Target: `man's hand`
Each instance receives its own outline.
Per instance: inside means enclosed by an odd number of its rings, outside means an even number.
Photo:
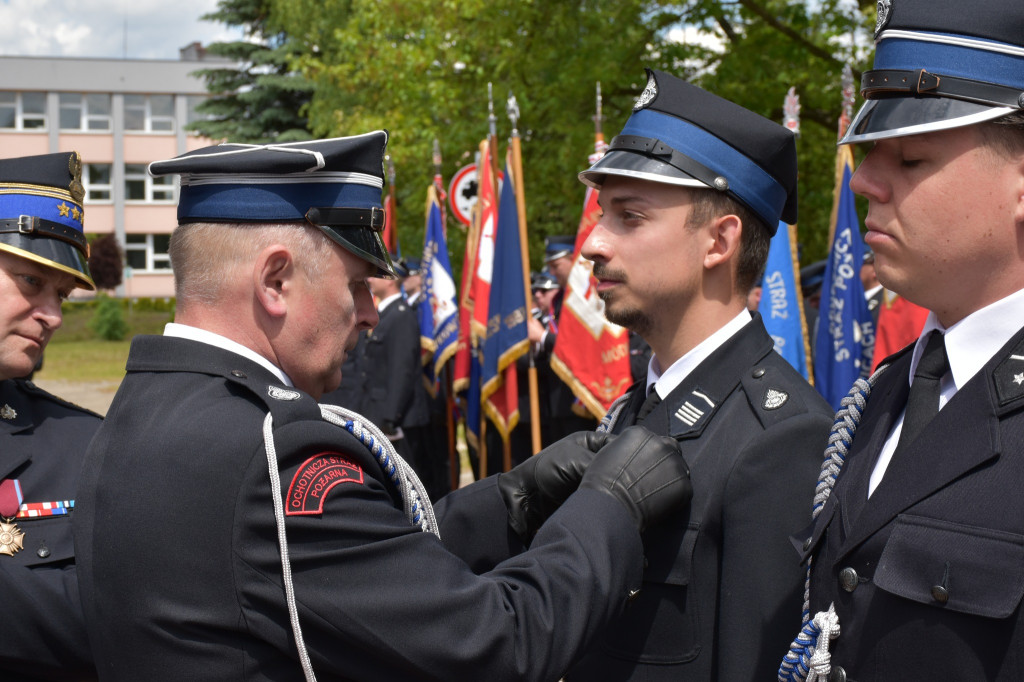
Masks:
[[[510,526],[527,546],[544,521],[578,488],[588,465],[602,447],[614,437],[608,434],[589,431],[582,431],[566,437],[544,449],[510,471],[499,475],[497,486],[508,510]]]
[[[641,532],[650,525],[668,517],[688,505],[692,497],[692,487],[688,468],[675,439],[657,435],[641,426],[630,426],[599,452],[587,468],[579,487],[597,490],[610,495],[620,502],[630,514]]]

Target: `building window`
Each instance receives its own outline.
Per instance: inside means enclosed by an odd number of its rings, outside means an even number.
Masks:
[[[198,121],[207,120],[212,117],[208,114],[202,114],[197,111],[197,107],[206,101],[209,97],[200,95],[189,95],[186,100],[187,104],[187,124],[191,124]]]
[[[47,126],[46,107],[46,94],[41,92],[28,92],[18,93],[17,92],[0,92],[0,129],[27,130],[45,130]]]
[[[60,129],[72,131],[108,131],[112,129],[111,103],[111,94],[94,94],[60,93]]]
[[[148,174],[146,164],[125,164],[125,201],[154,203],[159,202],[172,202],[175,198],[175,188],[173,176],[152,177]]]
[[[112,169],[111,164],[96,163],[84,164],[82,179],[86,194],[85,201],[90,202],[110,202],[112,195],[111,173]]]
[[[132,269],[133,273],[142,272],[167,272],[171,270],[170,258],[168,254],[170,234],[126,234],[125,264]]]
[[[155,132],[171,132],[175,131],[174,106],[174,98],[170,95],[144,95],[128,94],[124,96],[125,120],[125,130],[130,131]]]

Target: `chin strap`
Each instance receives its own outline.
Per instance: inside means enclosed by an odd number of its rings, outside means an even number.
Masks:
[[[412,524],[439,537],[439,532],[431,503],[423,485],[414,471],[397,453],[391,443],[378,428],[356,413],[337,406],[321,404],[320,409],[322,419],[350,431],[368,449],[380,465],[387,480],[399,490],[407,517]],[[285,517],[273,430],[273,415],[268,413],[264,419],[263,432],[282,567],[282,576],[287,607],[301,666],[307,682],[315,682],[316,678],[303,638],[295,597],[285,525]]]
[[[838,617],[831,603],[828,611],[819,612],[810,618],[810,581],[813,557],[808,557],[802,615],[803,628],[790,647],[780,666],[777,678],[779,682],[814,682],[819,679],[826,680],[831,670],[829,647],[831,640],[838,637],[840,630]],[[812,520],[817,519],[835,484],[844,465],[869,397],[880,374],[887,369],[889,365],[882,365],[866,380],[862,378],[857,379],[847,396],[842,399],[840,408],[835,417],[815,491],[812,509]]]

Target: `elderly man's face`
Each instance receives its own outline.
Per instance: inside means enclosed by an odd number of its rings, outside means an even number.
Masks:
[[[291,339],[286,353],[281,353],[283,369],[297,386],[318,400],[322,394],[337,389],[341,381],[341,366],[347,353],[355,347],[359,332],[373,328],[379,320],[367,281],[376,271],[376,267],[336,245],[332,245],[332,253],[319,281],[311,281],[302,271],[295,279],[294,306],[289,309]]]
[[[62,324],[61,303],[77,285],[71,275],[4,251],[0,251],[0,379],[18,378],[28,375],[36,365],[52,335]]]

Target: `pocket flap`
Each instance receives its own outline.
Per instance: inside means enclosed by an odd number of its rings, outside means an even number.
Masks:
[[[994,618],[1005,618],[1013,613],[1024,595],[1024,535],[917,516],[901,515],[897,520],[880,558],[873,582],[882,590],[918,602],[969,614]]]
[[[700,523],[690,522],[686,527],[674,526],[667,528],[649,529],[644,538],[644,543],[647,561],[644,577],[644,581],[684,586],[689,584],[691,576],[693,552],[698,535]]]

